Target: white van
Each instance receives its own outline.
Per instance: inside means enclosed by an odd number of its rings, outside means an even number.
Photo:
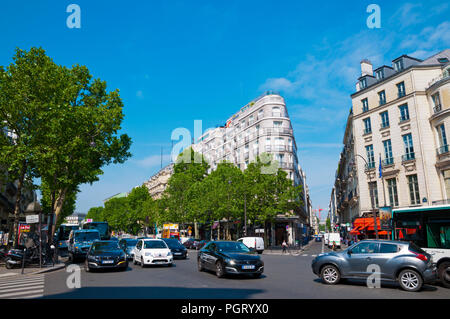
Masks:
[[[335,247],[340,248],[341,248],[341,246],[340,233],[329,233],[328,240],[328,247],[332,249],[333,243],[335,243]]]
[[[328,246],[329,240],[328,242],[330,233],[324,233],[323,236],[324,245],[327,246]]]
[[[239,242],[241,242],[249,248],[253,248],[254,249],[261,255],[264,250],[264,241],[262,237],[246,237],[236,240]]]

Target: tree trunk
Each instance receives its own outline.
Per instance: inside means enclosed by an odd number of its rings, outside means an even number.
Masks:
[[[48,227],[50,233],[48,234],[49,242],[50,244],[53,240],[53,235],[55,232],[56,225],[58,222],[59,217],[61,213],[67,193],[67,188],[63,188],[65,189],[60,190],[55,202],[54,211],[55,217],[51,225],[49,225],[49,229]]]
[[[26,165],[24,162],[23,167],[23,173],[20,177],[18,181],[16,197],[14,212],[14,221],[12,233],[13,247],[17,248],[18,242],[18,232],[19,216],[21,208],[20,206],[22,193],[23,183],[25,176],[24,172],[26,171]]]

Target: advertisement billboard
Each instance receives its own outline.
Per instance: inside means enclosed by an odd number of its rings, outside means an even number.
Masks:
[[[380,207],[379,211],[380,225],[381,230],[391,230],[392,209],[390,206],[389,206],[385,207]]]

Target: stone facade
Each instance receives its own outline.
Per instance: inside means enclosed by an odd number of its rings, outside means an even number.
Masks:
[[[153,199],[157,199],[161,198],[162,194],[166,188],[169,178],[172,176],[173,172],[173,164],[170,164],[162,169],[156,174],[151,177],[148,181],[144,182],[144,184],[148,189],[150,194]]]
[[[390,206],[394,208],[432,205],[450,200],[450,156],[446,132],[450,131],[450,62],[450,49],[441,52],[423,61],[405,55],[393,61],[393,67],[385,66],[378,68],[371,74],[367,70],[367,61],[364,61],[364,71],[357,85],[357,91],[352,96],[352,112],[347,123],[346,136],[354,136],[344,139],[345,150],[342,154],[336,183],[344,193],[349,190],[342,183],[346,176],[350,178],[347,182],[357,185],[359,213],[348,212],[344,206],[348,200],[337,192],[336,209],[341,223],[350,222],[353,217],[372,211],[372,197],[375,207]],[[341,172],[341,164],[345,171],[347,167],[351,173],[346,175]],[[351,133],[347,132],[351,121]],[[380,164],[382,175],[380,179]]]

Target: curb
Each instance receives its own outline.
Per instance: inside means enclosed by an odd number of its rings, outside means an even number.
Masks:
[[[51,272],[59,270],[64,268],[67,266],[63,263],[62,263],[49,268],[45,268],[32,272],[25,272],[23,275],[33,275]],[[0,274],[0,278],[3,278],[9,276],[22,275],[19,271],[19,273],[13,272],[9,272],[11,273]]]

